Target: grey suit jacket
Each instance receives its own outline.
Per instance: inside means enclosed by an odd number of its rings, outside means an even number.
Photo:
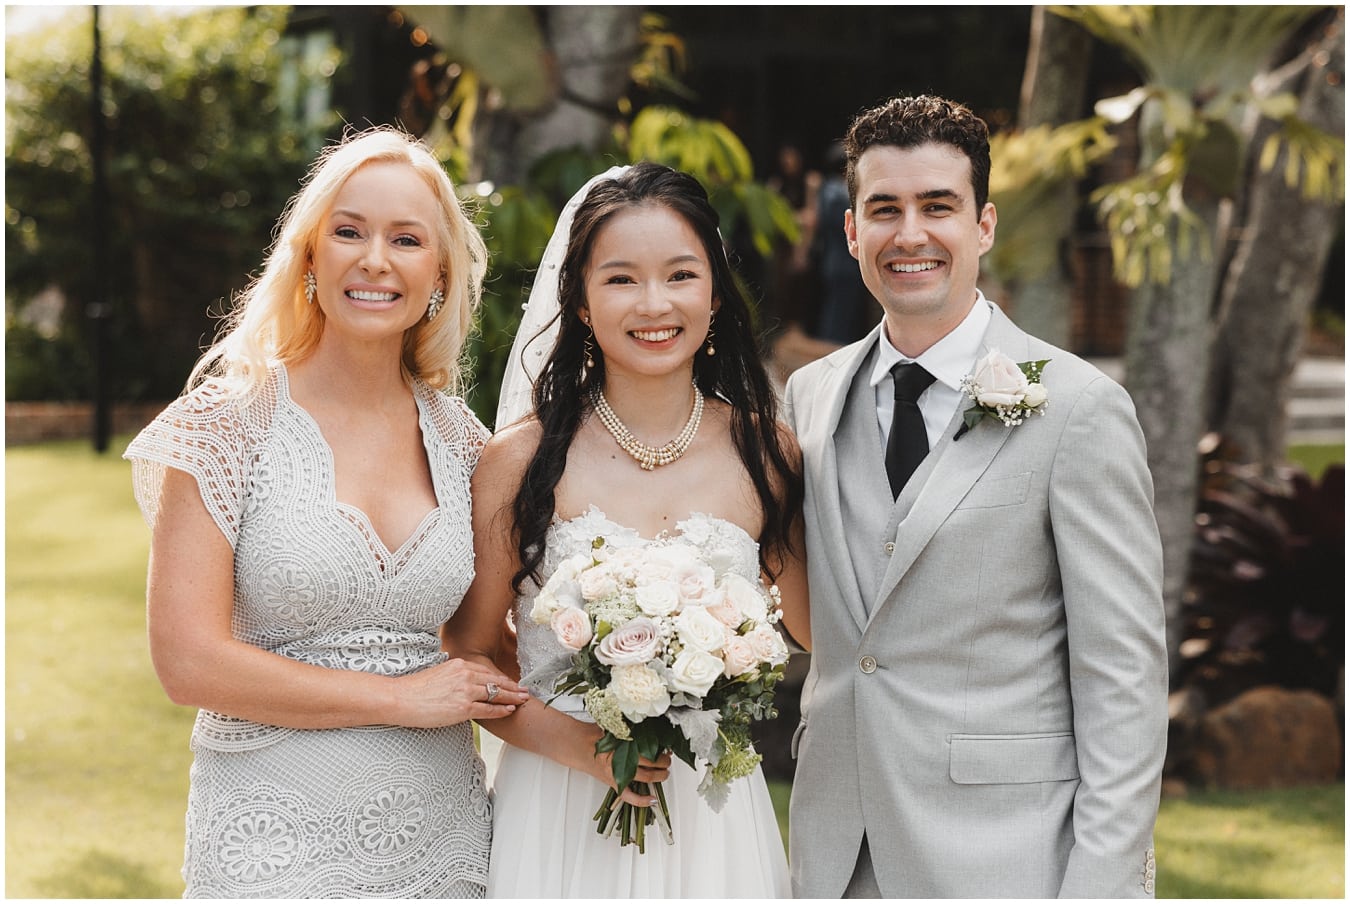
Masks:
[[[803,450],[806,479],[806,528],[813,648],[796,748],[798,759],[791,800],[790,847],[794,891],[799,897],[841,897],[866,834],[879,887],[886,897],[1149,897],[1153,891],[1152,839],[1165,749],[1167,681],[1160,550],[1142,434],[1127,392],[1088,363],[1023,333],[996,306],[983,344],[1019,361],[1049,359],[1042,380],[1048,392],[1047,412],[1010,428],[987,418],[956,441],[961,411],[893,504],[887,491],[876,496],[878,534],[861,536],[873,521],[845,518],[840,488],[873,476],[881,452],[841,426],[849,393],[878,333],[799,370],[788,382],[785,412]],[[870,404],[866,393],[856,393],[853,406]]]

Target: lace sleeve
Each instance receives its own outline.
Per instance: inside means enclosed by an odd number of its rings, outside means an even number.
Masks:
[[[236,541],[248,483],[249,426],[248,401],[227,393],[221,385],[208,382],[172,403],[130,443],[123,457],[133,463],[133,492],[149,527],[155,529],[167,467],[180,470],[194,477],[207,510],[233,548]]]
[[[491,434],[462,398],[426,388],[425,392],[437,400],[439,404],[429,405],[431,419],[436,430],[444,440],[453,456],[462,463],[466,477],[472,473]]]

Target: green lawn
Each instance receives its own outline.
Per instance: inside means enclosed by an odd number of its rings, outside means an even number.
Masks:
[[[144,626],[144,587],[148,534],[130,493],[130,466],[118,457],[127,439],[122,437],[104,457],[94,454],[84,442],[6,449],[6,896],[36,898],[178,897],[192,712],[168,703],[149,665]],[[1344,897],[1344,788],[1335,787],[1260,794],[1205,794],[1163,804],[1157,832],[1159,897]],[[771,790],[785,829],[788,786],[776,783]]]
[[[1345,464],[1345,444],[1335,445],[1318,445],[1314,446],[1302,445],[1291,446],[1286,453],[1291,462],[1300,466],[1315,479],[1320,479],[1327,466],[1333,464]]]

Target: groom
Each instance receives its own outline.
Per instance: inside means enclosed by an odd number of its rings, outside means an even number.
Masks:
[[[856,118],[846,138],[851,206],[843,230],[868,288],[884,309],[884,322],[867,337],[797,371],[787,385],[786,413],[804,452],[813,649],[798,733],[790,826],[791,878],[798,897],[1148,897],[1155,885],[1152,840],[1165,744],[1167,683],[1160,551],[1142,435],[1127,393],[1088,363],[1022,332],[976,289],[980,258],[995,242],[996,210],[987,200],[990,163],[986,124],[960,104],[927,96],[897,98]],[[1014,363],[1047,361],[1029,380]],[[968,408],[983,416],[965,427]],[[963,391],[967,374],[980,386]]]

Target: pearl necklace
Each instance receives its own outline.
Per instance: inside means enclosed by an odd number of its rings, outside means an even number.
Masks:
[[[690,447],[700,425],[704,406],[704,397],[695,383],[693,387],[694,399],[690,418],[676,438],[660,447],[649,446],[638,440],[616,415],[598,386],[591,391],[590,400],[600,420],[619,446],[637,462],[643,470],[649,471],[678,460]]]

